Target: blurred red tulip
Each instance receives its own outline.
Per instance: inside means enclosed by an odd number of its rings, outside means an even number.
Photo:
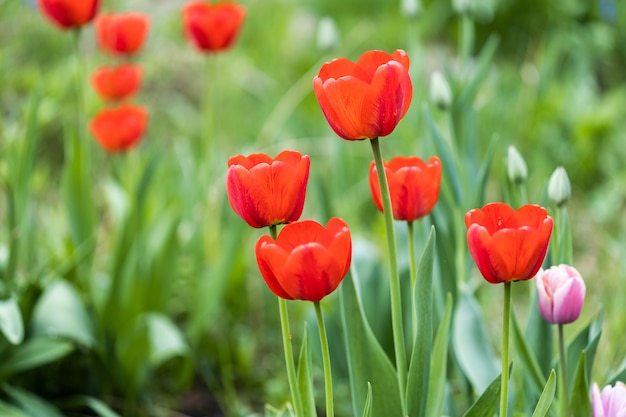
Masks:
[[[465,217],[465,222],[467,229],[467,241],[471,255],[480,271],[486,280],[491,283],[499,283],[530,279],[536,275],[541,266],[546,254],[553,226],[553,221],[544,208],[537,205],[525,205],[516,210],[504,203],[489,203],[481,209],[475,209],[468,212]]]
[[[103,50],[116,55],[131,55],[137,53],[143,46],[150,24],[149,18],[145,14],[131,12],[133,13],[127,13],[117,14],[109,13],[99,16],[96,22],[96,30],[98,42],[100,46]]]
[[[202,1],[195,1],[186,4],[183,10],[183,23],[185,33],[190,42],[199,50],[206,53],[212,52],[214,53],[226,50],[232,45],[238,34],[245,18],[246,11],[244,7],[233,2],[225,2],[213,4]]]
[[[303,155],[298,152],[286,150],[282,152],[274,159],[265,154],[252,154],[247,157],[240,155],[229,158],[227,178],[227,191],[230,204],[234,211],[251,226],[256,228],[292,222],[298,220],[303,209],[310,166],[310,160],[308,155]]]
[[[317,302],[335,290],[347,273],[351,262],[351,235],[346,223],[340,218],[331,218],[326,227],[316,222],[309,220],[292,223],[282,229],[275,241],[268,235],[261,236],[256,245],[256,255],[259,269],[270,290],[280,298],[303,300]]]
[[[120,100],[127,98],[134,94],[140,86],[142,77],[142,71],[140,66],[124,64],[116,67],[111,67],[103,66],[94,72],[91,79],[92,84],[95,90],[102,99],[111,101]]]
[[[432,156],[427,163],[415,156],[409,157],[398,156],[385,163],[385,171],[389,186],[393,216],[395,220],[413,221],[429,214],[432,210],[438,199],[441,177],[441,164],[439,158]],[[374,160],[370,166],[369,181],[374,202],[379,210],[383,213],[383,206],[377,171]]]
[[[44,15],[53,23],[63,29],[76,28],[89,23],[95,16],[98,10],[100,4],[100,0],[37,0],[39,8]]]
[[[408,110],[412,97],[412,83],[408,72],[409,66],[409,58],[403,50],[397,50],[392,54],[375,50],[365,52],[356,63],[344,58],[339,58],[323,65],[313,82],[315,95],[328,122],[336,134],[347,140],[372,139],[390,134]]]
[[[122,105],[116,108],[101,110],[94,118],[91,122],[90,127],[91,132],[103,148],[110,152],[114,152],[127,151],[136,145],[139,141],[144,132],[148,117],[148,113],[145,108],[128,105]]]

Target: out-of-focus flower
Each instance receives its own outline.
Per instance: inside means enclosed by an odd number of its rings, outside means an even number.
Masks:
[[[395,220],[413,221],[429,214],[438,200],[441,177],[441,163],[438,157],[432,156],[427,163],[420,158],[415,156],[410,157],[398,156],[384,164],[389,187],[393,216]],[[375,162],[373,160],[370,165],[369,178],[370,186],[374,202],[379,210],[383,213],[383,205]]]
[[[528,174],[526,162],[515,146],[511,145],[508,147],[507,162],[507,173],[509,181],[517,184],[521,184],[525,182]]]
[[[298,220],[303,209],[310,166],[310,157],[295,151],[286,150],[282,152],[273,159],[264,153],[252,154],[248,156],[236,155],[228,159],[227,191],[230,204],[234,211],[251,226],[257,228],[292,222]]]
[[[626,384],[618,380],[614,386],[606,385],[601,392],[596,382],[593,384],[591,392],[592,402],[593,417],[626,417]]]
[[[467,240],[471,256],[485,279],[491,283],[504,283],[513,281],[530,279],[537,274],[545,257],[553,227],[553,221],[544,208],[537,205],[525,205],[516,210],[504,203],[490,203],[479,209],[470,210],[465,216],[465,222],[467,229]]]
[[[349,229],[345,221],[339,218],[331,218],[326,227],[318,223],[310,220],[291,223],[282,229],[276,240],[265,234],[257,241],[256,248],[257,262],[261,273],[269,288],[274,294],[285,299],[293,299],[317,302],[335,290],[347,273],[351,262],[351,238]]]
[[[90,129],[93,135],[104,149],[110,152],[115,152],[126,151],[134,147],[140,140],[144,132],[149,114],[145,108],[126,104],[115,108],[101,110],[92,120],[90,125]]]
[[[324,17],[319,20],[317,30],[317,44],[319,48],[324,50],[332,48],[338,44],[340,39],[339,32],[334,20],[330,17]]]
[[[436,71],[431,74],[429,91],[431,100],[439,109],[443,110],[447,110],[450,106],[452,102],[452,92],[449,83],[441,72]]]
[[[76,28],[84,25],[90,22],[95,16],[98,10],[100,4],[100,0],[38,0],[38,5],[40,10],[49,20],[62,29]]]
[[[183,9],[183,24],[185,33],[190,42],[200,51],[206,53],[217,53],[228,49],[233,43],[237,37],[245,18],[246,12],[244,7],[236,3],[228,1],[213,4],[202,1],[194,1],[185,5]]]
[[[328,123],[337,135],[347,140],[372,139],[390,134],[407,112],[412,98],[412,83],[408,72],[410,61],[408,56],[403,50],[397,50],[391,54],[382,51],[373,50],[364,53],[356,63],[344,58],[339,58],[323,65],[313,81],[314,92]]]
[[[133,12],[117,14],[110,13],[102,14],[96,21],[96,30],[98,42],[100,46],[104,51],[117,55],[131,55],[137,53],[142,47],[149,29],[150,21],[146,15],[140,13]]]
[[[545,320],[552,324],[566,324],[577,320],[580,315],[585,297],[586,289],[584,281],[577,270],[569,265],[562,264],[557,266],[553,266],[546,270],[540,270],[536,276],[536,284],[538,292],[539,305],[540,313]]]
[[[92,74],[91,81],[94,88],[98,95],[104,100],[109,100],[113,101],[120,100],[127,98],[134,94],[140,86],[142,77],[142,68],[136,65],[124,64],[114,67],[109,67],[105,66],[101,67]]]
[[[567,173],[563,167],[557,167],[557,168],[550,177],[548,185],[548,196],[551,201],[559,207],[560,207],[567,203],[571,196],[571,185]]]

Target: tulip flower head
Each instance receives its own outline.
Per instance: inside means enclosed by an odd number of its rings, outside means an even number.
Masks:
[[[583,280],[578,271],[571,266],[562,264],[558,266],[553,266],[546,270],[541,269],[536,276],[536,284],[538,292],[539,306],[542,317],[551,324],[566,324],[577,320],[580,315],[586,292],[586,288]]]
[[[133,95],[138,89],[141,83],[142,75],[141,67],[134,65],[120,65],[116,67],[109,67],[105,66],[100,68],[94,72],[91,79],[92,85],[99,96],[106,101],[115,101],[124,99]]]
[[[604,387],[601,392],[596,382],[593,384],[591,393],[593,417],[626,417],[626,384],[618,380],[614,386],[608,385]]]
[[[126,13],[118,14],[109,13],[99,16],[96,22],[96,30],[98,42],[101,48],[105,51],[115,55],[131,55],[137,53],[143,46],[150,24],[149,18],[145,15],[140,13]]]
[[[270,290],[279,297],[290,300],[304,300],[317,302],[335,290],[346,275],[350,266],[352,249],[350,232],[345,222],[338,218],[331,218],[326,227],[316,222],[308,220],[288,224],[281,230],[276,240],[267,235],[262,236],[256,243],[256,257],[260,271]]]
[[[303,210],[306,190],[310,167],[310,157],[295,151],[286,150],[282,152],[274,159],[265,154],[252,154],[248,156],[236,155],[228,159],[227,191],[230,204],[234,211],[252,227],[258,228],[292,222],[298,220]]]
[[[313,81],[314,92],[322,110],[330,126],[337,135],[346,140],[372,139],[390,134],[407,112],[412,98],[412,83],[408,72],[410,61],[408,56],[403,50],[397,50],[391,54],[375,50],[366,52],[355,63],[345,58],[336,59],[323,65]]]
[[[544,208],[537,205],[525,205],[516,210],[504,203],[490,203],[480,209],[470,210],[465,216],[465,222],[467,229],[467,240],[470,253],[482,275],[489,283],[503,283],[520,280],[526,280],[535,276],[540,268],[546,254],[553,225],[553,221]]]
[[[102,110],[95,116],[90,125],[90,129],[93,135],[104,149],[110,152],[115,152],[126,151],[134,147],[139,141],[144,132],[148,117],[148,113],[144,108],[130,105],[123,105],[115,108]]]
[[[98,10],[100,4],[100,0],[38,0],[38,7],[42,12],[46,18],[54,24],[62,29],[78,28],[90,22],[95,16]]]
[[[236,3],[228,1],[213,4],[202,1],[194,1],[185,5],[183,11],[183,25],[186,36],[189,40],[200,52],[209,53],[217,53],[229,49],[236,39],[239,33],[245,18],[246,12],[244,7]]]
[[[393,216],[395,220],[413,221],[428,215],[432,210],[437,201],[440,187],[441,175],[441,163],[438,157],[432,156],[427,163],[416,156],[408,157],[398,156],[385,163],[385,172],[389,186]],[[370,186],[374,202],[379,210],[383,213],[383,203],[375,164],[373,160],[370,165],[369,178]]]

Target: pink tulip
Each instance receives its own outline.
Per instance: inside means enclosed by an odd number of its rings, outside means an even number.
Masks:
[[[626,384],[620,381],[618,381],[615,386],[607,385],[600,391],[597,382],[593,384],[591,393],[593,412],[593,417],[626,417]]]
[[[546,270],[540,270],[536,276],[536,284],[538,292],[540,313],[545,320],[553,324],[563,324],[570,323],[576,320],[580,315],[585,296],[586,288],[583,280],[578,271],[571,266],[562,264],[563,265],[553,266]]]

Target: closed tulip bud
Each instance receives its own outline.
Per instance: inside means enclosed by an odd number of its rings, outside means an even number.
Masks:
[[[401,0],[401,12],[403,16],[410,19],[418,17],[422,9],[422,5],[421,0]]]
[[[461,14],[466,14],[470,12],[472,5],[472,0],[453,0],[452,3],[454,9],[456,13]]]
[[[509,181],[519,185],[525,182],[527,178],[527,166],[525,160],[516,148],[516,147],[512,145],[508,147],[507,164],[507,173]]]
[[[329,49],[335,46],[339,43],[339,33],[336,25],[333,19],[329,17],[324,17],[319,20],[317,31],[317,44],[319,48],[324,50]]]
[[[536,277],[536,284],[538,292],[539,305],[540,313],[545,320],[552,324],[566,324],[577,320],[581,313],[586,291],[585,283],[577,270],[571,266],[562,264],[558,266],[553,266],[546,270],[540,270]]]
[[[604,387],[601,392],[596,382],[593,384],[591,392],[592,406],[592,417],[626,417],[626,384],[620,381],[617,381],[614,386],[608,385]]]
[[[567,173],[563,167],[558,167],[550,177],[548,185],[548,196],[551,201],[559,207],[565,205],[569,200],[571,196],[571,185]]]
[[[450,106],[452,102],[452,92],[449,83],[440,71],[436,71],[431,74],[429,90],[431,100],[439,109],[443,110],[447,110]]]

